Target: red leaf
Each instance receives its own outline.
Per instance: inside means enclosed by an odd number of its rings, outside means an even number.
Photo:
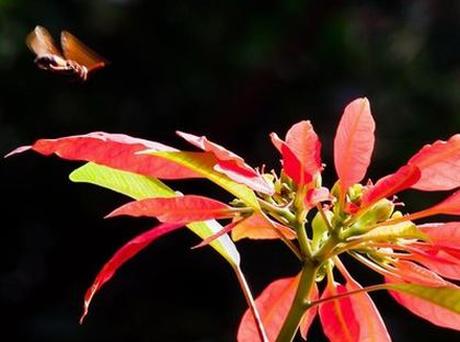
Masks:
[[[430,286],[443,286],[448,283],[442,278],[435,273],[413,262],[404,260],[399,260],[394,262],[395,269],[394,273],[398,275],[405,281],[411,283],[415,283]]]
[[[406,294],[394,291],[389,291],[392,297],[400,304],[416,315],[427,320],[436,325],[457,330],[460,330],[460,315],[440,306],[434,304],[422,299]],[[386,283],[400,283],[400,281],[395,279],[386,278]],[[446,282],[442,286],[449,285],[456,287],[456,285]]]
[[[460,222],[449,222],[447,223],[435,223],[420,225],[418,225],[418,228],[431,239],[432,244],[436,246],[456,249],[460,249]]]
[[[381,316],[374,303],[368,293],[363,292],[349,296],[352,305],[353,311],[356,317],[357,322],[359,322],[359,337],[357,341],[381,342],[392,341]],[[345,286],[348,291],[352,291],[362,289],[362,286],[353,279],[352,278],[348,278]]]
[[[178,131],[177,134],[184,139],[195,146],[205,151],[213,154],[217,160],[217,162],[213,169],[224,174],[234,181],[246,185],[252,189],[259,192],[271,195],[274,193],[274,189],[273,185],[265,180],[264,177],[251,167],[244,162],[244,159],[221,146],[208,140],[205,136],[200,137],[190,134]]]
[[[86,292],[84,300],[84,309],[80,321],[81,324],[88,312],[88,308],[92,299],[95,294],[106,282],[110,280],[117,270],[126,262],[158,238],[182,227],[182,224],[162,224],[139,235],[127,243],[116,252],[112,257],[103,267],[96,277],[91,287]]]
[[[233,228],[232,233],[232,239],[235,241],[245,238],[254,239],[279,239],[280,237],[279,232],[286,238],[291,240],[296,238],[296,234],[293,230],[274,221],[267,222],[265,218],[259,214],[252,214],[248,219],[239,222],[237,226]],[[278,232],[275,230],[276,228]]]
[[[298,184],[304,184],[310,182],[315,175],[322,170],[321,158],[320,154],[321,144],[318,137],[314,131],[310,121],[301,121],[290,128],[286,135],[286,142],[282,141],[274,132],[270,135],[273,143],[282,155],[283,159],[283,167],[286,174],[294,180]]]
[[[229,218],[235,215],[231,211],[231,207],[221,202],[201,196],[189,195],[184,196],[164,198],[149,198],[130,202],[120,207],[105,217],[111,217],[123,215],[138,217],[142,216],[155,217],[162,222],[189,223],[189,222],[202,221],[215,218]]]
[[[255,301],[258,308],[263,323],[265,327],[269,341],[275,341],[277,337],[292,304],[300,277],[295,277],[278,279],[267,286]],[[237,338],[238,342],[255,342],[260,341],[260,339],[253,317],[250,311],[246,309],[239,326]],[[305,329],[316,313],[313,309],[310,313],[307,310],[307,315],[311,315],[312,317],[305,318]]]
[[[331,342],[341,342],[345,341],[350,342],[358,341],[360,332],[360,326],[352,307],[351,296],[348,296],[341,299],[327,302],[320,304],[319,313],[324,332],[325,334]],[[334,283],[329,283],[325,289],[321,297],[322,299],[348,292],[347,288],[340,284]]]
[[[14,154],[23,152],[30,149],[47,156],[54,153],[63,159],[75,160],[90,161],[118,169],[155,177],[166,179],[197,178],[202,178],[198,174],[182,166],[164,159],[148,155],[138,154],[135,153],[146,149],[158,151],[176,151],[176,149],[157,143],[120,134],[112,134],[101,132],[95,132],[84,135],[72,136],[56,139],[41,139],[37,141],[31,146],[20,147],[8,154],[7,157]]]
[[[360,182],[364,177],[368,167],[374,146],[374,134],[375,124],[371,114],[369,102],[366,98],[359,98],[350,103],[345,109],[337,130],[334,142],[334,160],[335,166],[341,185],[343,192],[352,184]]]
[[[301,121],[301,122],[294,124],[289,130],[286,135],[286,143],[301,163],[303,170],[313,176],[322,170],[321,157],[321,143],[310,122],[311,121]]]
[[[376,184],[364,192],[362,198],[362,206],[365,207],[369,206],[374,203],[383,198],[386,198],[412,186],[420,177],[420,171],[417,166],[408,164],[402,167],[395,173],[382,178],[378,180]]]
[[[416,165],[421,171],[421,177],[418,182],[413,185],[412,188],[429,191],[438,190],[450,190],[460,186],[460,134],[456,134],[447,141],[438,140],[431,145],[426,145],[409,160],[409,164]]]

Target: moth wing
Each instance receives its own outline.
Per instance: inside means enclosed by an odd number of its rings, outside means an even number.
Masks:
[[[53,39],[48,30],[41,26],[36,26],[33,31],[29,33],[26,39],[26,43],[30,50],[38,56],[47,54],[51,54],[55,55],[62,56],[62,54],[57,47]]]
[[[108,61],[99,55],[84,44],[72,34],[66,31],[62,31],[61,36],[61,44],[63,51],[64,57],[69,60],[72,60],[86,67],[90,71],[101,68],[108,64]]]

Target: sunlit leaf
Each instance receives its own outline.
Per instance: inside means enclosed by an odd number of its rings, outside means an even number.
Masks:
[[[176,196],[177,194],[163,183],[154,178],[138,175],[130,172],[118,170],[92,163],[87,163],[71,173],[70,179],[75,182],[82,182],[94,184],[123,194],[138,200],[147,198]],[[240,256],[234,244],[228,236],[224,235],[209,244],[219,253],[232,265],[239,265],[240,261]],[[209,220],[204,222],[196,222],[188,224],[187,227],[196,234],[203,239],[214,234],[223,228],[216,220]]]
[[[416,165],[421,171],[421,178],[412,187],[416,189],[429,191],[440,190],[448,190],[456,188],[460,186],[460,134],[456,134],[447,141],[439,140],[430,145],[426,145],[416,154],[409,160],[409,164]]]
[[[181,165],[202,176],[212,181],[243,201],[248,205],[256,209],[260,209],[257,199],[254,192],[246,186],[235,182],[214,169],[214,165],[216,165],[216,159],[212,153],[206,152],[153,152],[147,151],[142,154],[148,153]]]
[[[272,183],[267,182],[265,178],[255,170],[244,162],[243,158],[215,143],[210,141],[204,136],[199,137],[194,135],[178,131],[177,134],[192,144],[204,151],[213,153],[217,162],[213,169],[224,174],[236,182],[247,185],[250,188],[259,192],[271,195],[275,192]]]
[[[374,134],[375,124],[371,114],[369,102],[366,98],[359,98],[348,104],[345,110],[338,126],[334,142],[334,161],[336,170],[343,190],[347,189],[350,185],[360,182],[365,175],[370,161],[374,146]]]
[[[373,229],[366,233],[362,235],[350,238],[351,239],[358,239],[361,241],[391,241],[400,238],[415,239],[419,239],[423,240],[427,239],[425,235],[420,231],[418,229],[416,225],[409,221],[387,226],[381,226]]]
[[[420,171],[416,166],[408,164],[402,167],[395,173],[387,176],[377,181],[375,185],[371,187],[363,193],[362,198],[362,207],[367,207],[381,199],[386,198],[408,188],[416,182],[420,177]]]

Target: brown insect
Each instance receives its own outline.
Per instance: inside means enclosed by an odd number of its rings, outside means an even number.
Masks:
[[[57,74],[66,76],[72,79],[82,81],[86,81],[89,74],[107,65],[107,61],[96,53],[86,46],[74,36],[66,31],[61,31],[61,41],[62,53],[57,47],[50,33],[43,26],[36,26],[34,30],[27,36],[26,43],[30,50],[36,54],[34,62],[40,69],[46,70]]]

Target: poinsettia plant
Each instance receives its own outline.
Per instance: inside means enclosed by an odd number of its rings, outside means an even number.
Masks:
[[[162,144],[118,134],[96,133],[53,139],[42,139],[29,146],[20,147],[8,155],[33,150],[44,155],[55,154],[61,158],[89,162],[70,174],[71,181],[92,183],[124,194],[135,199],[110,213],[107,217],[124,215],[153,217],[160,223],[130,241],[118,250],[103,267],[85,295],[83,319],[95,294],[124,263],[161,236],[186,227],[201,237],[203,241],[195,247],[212,246],[234,270],[248,304],[237,333],[237,341],[291,341],[298,332],[306,340],[311,322],[319,315],[325,335],[332,341],[391,341],[383,320],[368,293],[386,289],[396,301],[415,314],[439,326],[460,330],[460,287],[446,279],[460,280],[460,221],[436,222],[436,215],[460,215],[460,191],[455,192],[442,201],[427,209],[409,213],[395,201],[395,194],[407,189],[423,191],[445,191],[460,188],[460,134],[425,146],[396,171],[376,181],[364,181],[373,150],[375,125],[367,98],[359,98],[347,105],[339,123],[334,142],[334,162],[338,180],[330,189],[323,186],[321,176],[323,166],[320,153],[321,143],[310,122],[302,121],[292,126],[283,140],[273,132],[269,137],[281,156],[281,170],[268,172],[250,166],[240,157],[204,137],[178,132],[179,136],[201,150],[192,152],[178,150]],[[254,301],[240,267],[240,256],[233,242],[243,239],[277,239],[286,245],[299,260],[299,272],[291,277],[276,280],[269,284]],[[206,178],[229,192],[235,198],[228,203],[198,195],[184,195],[173,190],[161,180]],[[345,254],[383,276],[381,283],[363,287],[350,274],[341,260]],[[433,223],[418,224],[419,220],[427,218]]]

